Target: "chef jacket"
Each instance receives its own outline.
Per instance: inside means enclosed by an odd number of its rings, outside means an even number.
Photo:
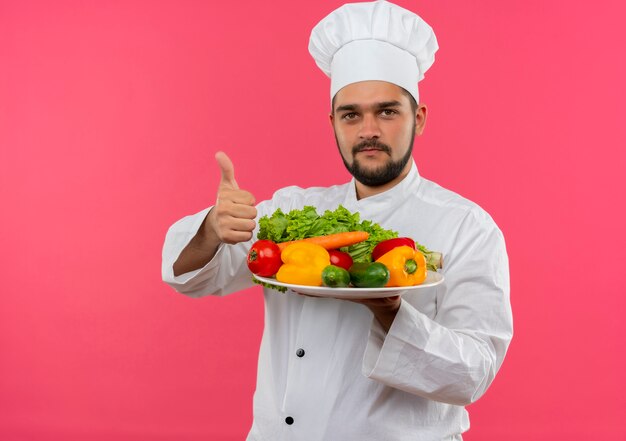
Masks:
[[[257,204],[258,216],[269,215],[279,208],[286,212],[309,205],[316,207],[319,213],[342,205],[352,212],[359,212],[362,220],[371,220],[444,254],[443,274],[446,280],[442,284],[405,293],[390,330],[386,333],[366,306],[345,300],[312,297],[264,288],[265,322],[259,357],[256,389],[253,400],[253,423],[247,441],[266,441],[461,440],[461,434],[469,428],[468,414],[464,406],[477,400],[491,384],[502,362],[512,336],[512,317],[510,305],[508,260],[502,233],[489,215],[477,205],[421,176],[414,162],[409,174],[398,184],[385,192],[358,200],[354,182],[325,188],[287,187],[276,192],[272,199]],[[245,258],[254,240],[234,245],[222,244],[213,259],[204,268],[174,277],[172,265],[196,233],[209,209],[177,221],[168,231],[163,248],[162,279],[179,292],[194,298],[209,295],[221,296],[254,286]]]

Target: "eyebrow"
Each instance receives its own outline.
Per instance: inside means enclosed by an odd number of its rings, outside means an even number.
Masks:
[[[393,107],[397,107],[402,106],[400,102],[396,100],[390,101],[380,102],[373,105],[374,109],[380,109]],[[337,107],[336,112],[347,111],[354,111],[360,108],[360,106],[356,104],[346,104]]]

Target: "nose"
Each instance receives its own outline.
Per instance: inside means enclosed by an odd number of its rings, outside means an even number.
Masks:
[[[369,114],[364,114],[361,125],[359,129],[359,138],[366,139],[378,138],[381,136],[379,123],[375,115]]]

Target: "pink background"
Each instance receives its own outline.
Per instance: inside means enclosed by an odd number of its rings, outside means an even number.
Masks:
[[[205,2],[201,1],[0,1],[0,250],[0,440],[242,440],[249,429],[259,341],[263,323],[262,299],[258,288],[223,298],[189,299],[172,291],[160,278],[160,252],[169,224],[212,203],[219,175],[212,155],[223,148],[234,160],[238,182],[262,200],[284,185],[325,185],[347,181],[327,120],[329,83],[306,52],[310,28],[340,1]],[[624,11],[621,1],[397,1],[400,5],[417,10],[435,29],[442,49],[419,90],[430,111],[426,132],[416,143],[415,155],[421,174],[471,199],[489,211],[505,233],[510,257],[516,335],[500,374],[487,394],[470,408],[472,425],[466,440],[553,440],[626,439],[625,296],[624,173],[626,169]]]

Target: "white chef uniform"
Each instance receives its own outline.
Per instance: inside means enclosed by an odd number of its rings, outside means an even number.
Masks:
[[[391,190],[357,201],[354,179],[348,184],[325,188],[285,188],[257,206],[258,216],[269,215],[279,208],[286,212],[311,204],[321,213],[342,206],[367,218],[444,254],[445,284],[405,294],[390,330],[386,334],[367,307],[350,301],[310,297],[264,289],[265,327],[260,350],[253,422],[248,441],[270,441],[459,440],[470,424],[464,406],[478,399],[490,385],[503,360],[512,335],[512,319],[510,307],[508,261],[502,234],[489,215],[475,204],[420,177],[414,162],[409,174]],[[346,4],[324,18],[312,31],[308,49],[318,65],[331,79],[331,97],[347,84],[367,80],[383,80],[404,88],[419,102],[417,83],[433,62],[438,46],[432,29],[416,14],[385,1]],[[174,278],[173,264],[202,223],[209,209],[176,222],[168,231],[163,250],[163,280],[188,296],[223,295],[253,286],[245,258],[252,242],[220,246],[214,258],[203,268]]]
[[[396,317],[387,335],[366,307],[350,301],[310,297],[264,289],[265,325],[260,351],[256,392],[254,396],[254,420],[248,441],[268,441],[459,440],[470,424],[464,406],[478,399],[489,386],[502,362],[512,335],[512,319],[509,298],[508,262],[503,235],[489,215],[475,204],[421,177],[414,162],[410,174],[391,190],[357,201],[354,178],[350,183],[328,188],[285,188],[257,206],[259,216],[269,215],[279,208],[286,212],[311,204],[320,212],[336,209],[340,203],[351,211],[360,213],[362,220],[369,219],[444,254],[444,284],[404,295]],[[235,245],[221,245],[215,257],[202,269],[174,277],[173,264],[199,228],[207,213],[209,209],[177,221],[168,231],[163,250],[162,279],[179,292],[190,296],[223,295],[254,286],[245,260],[252,241]]]

